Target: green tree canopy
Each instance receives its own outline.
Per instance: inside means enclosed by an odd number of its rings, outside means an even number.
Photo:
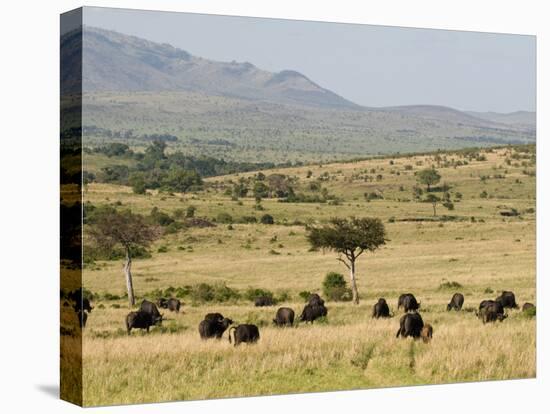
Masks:
[[[418,182],[427,186],[427,191],[429,192],[431,186],[437,184],[441,180],[441,176],[438,171],[433,168],[427,168],[416,173]]]
[[[342,262],[350,271],[351,285],[354,303],[359,303],[358,291],[356,283],[355,266],[356,261],[359,256],[366,251],[373,252],[386,243],[386,237],[385,228],[381,220],[377,218],[358,218],[352,217],[348,219],[332,218],[327,225],[307,227],[307,238],[312,247],[335,251],[339,255],[338,260]]]

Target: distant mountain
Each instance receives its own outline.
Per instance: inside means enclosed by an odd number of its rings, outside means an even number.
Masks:
[[[398,113],[404,115],[418,117],[426,120],[430,120],[451,122],[464,125],[489,128],[494,127],[499,127],[499,123],[490,119],[477,117],[471,113],[463,112],[449,107],[433,105],[411,105],[407,106],[386,107],[381,109],[389,112]]]
[[[259,101],[260,100],[277,103],[339,108],[355,108],[357,105],[318,85],[299,72],[289,70],[273,73],[262,70],[247,62],[219,62],[194,56],[183,50],[175,48],[167,44],[161,44],[111,31],[86,26],[84,30],[83,43],[85,52],[84,57],[83,87],[85,92],[116,91],[175,91],[200,92],[215,95]],[[74,54],[70,53],[70,48],[65,49],[62,44],[62,59],[71,59]],[[67,36],[68,41],[75,37]]]
[[[318,85],[299,72],[289,70],[273,73],[258,68],[251,63],[219,62],[194,56],[184,50],[107,30],[85,27],[83,39],[83,89],[86,94],[82,111],[82,118],[88,138],[102,142],[132,137],[134,145],[140,145],[140,138],[152,134],[169,134],[179,139],[173,144],[197,155],[209,154],[221,158],[250,161],[259,159],[280,162],[294,157],[313,160],[340,159],[377,154],[511,144],[535,142],[535,128],[528,126],[531,114],[495,114],[467,113],[443,106],[421,105],[376,108],[359,106]],[[80,89],[79,79],[68,67],[79,67],[80,36],[77,31],[63,35],[61,46],[62,70],[62,87],[64,92],[76,92]],[[222,141],[229,145],[213,145]],[[72,109],[80,114],[80,107]]]
[[[536,112],[523,111],[519,111],[508,113],[484,112],[478,112],[468,111],[466,113],[475,117],[493,122],[494,122],[511,126],[524,127],[529,129],[533,131],[536,129]]]

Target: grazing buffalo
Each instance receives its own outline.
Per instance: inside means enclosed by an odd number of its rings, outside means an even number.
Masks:
[[[85,311],[78,311],[76,314],[78,319],[80,328],[84,328],[86,324],[88,315],[87,314]]]
[[[231,344],[231,330],[234,330],[234,346],[238,346],[241,343],[253,343],[257,342],[260,338],[259,330],[257,326],[252,324],[242,324],[235,327],[231,327],[229,330],[229,341]]]
[[[485,301],[481,303],[485,306],[480,305],[480,309],[477,315],[482,321],[484,324],[488,322],[494,322],[498,320],[501,322],[508,316],[504,313],[504,309],[501,303],[496,301]]]
[[[304,308],[302,313],[300,316],[301,321],[309,322],[313,323],[315,319],[326,316],[328,312],[327,308],[325,306],[313,305],[307,304]]]
[[[402,305],[403,307],[405,312],[414,311],[418,310],[420,307],[420,302],[417,302],[417,301],[413,294],[409,293],[405,294],[403,294],[399,296],[398,303],[398,310]]]
[[[460,311],[463,305],[464,301],[464,295],[460,293],[455,293],[452,297],[450,302],[447,306],[447,311],[450,311],[452,308],[456,311]]]
[[[479,313],[480,313],[485,309],[490,308],[496,312],[497,313],[505,314],[504,313],[504,308],[501,302],[490,300],[484,300],[480,303],[479,308]]]
[[[266,296],[262,296],[255,298],[255,299],[254,303],[256,307],[271,306],[275,305],[274,304],[274,301],[272,297]]]
[[[73,306],[73,308],[76,313],[84,311],[91,313],[93,307],[92,307],[88,298],[84,298],[76,302]]]
[[[532,303],[528,303],[528,302],[523,305],[522,310],[524,312],[529,310],[530,309],[534,309],[536,308],[534,304]]]
[[[198,328],[201,339],[215,338],[220,339],[225,331],[226,331],[233,322],[232,319],[224,318],[220,320],[216,319],[212,320],[205,320],[201,321]]]
[[[287,325],[292,326],[294,321],[295,315],[295,313],[293,309],[286,307],[282,307],[280,308],[279,308],[276,314],[275,319],[273,319],[274,324],[278,326],[285,326]]]
[[[159,298],[156,303],[159,308],[167,309],[168,307],[168,303],[167,305],[168,300],[165,298]]]
[[[422,329],[420,335],[424,343],[428,343],[432,339],[433,335],[433,327],[429,324],[425,324]]]
[[[139,311],[142,312],[149,313],[151,316],[154,323],[152,324],[160,324],[162,321],[163,316],[158,310],[157,306],[152,302],[145,300],[144,299],[142,303],[141,303]]]
[[[126,320],[127,333],[130,335],[132,329],[144,329],[149,332],[150,327],[155,325],[156,323],[155,319],[150,313],[139,310],[141,311],[131,312],[127,315]]]
[[[180,300],[175,298],[171,298],[167,300],[167,309],[173,312],[179,313],[180,309],[180,308],[182,304]]]
[[[221,313],[209,313],[205,315],[204,320],[213,321],[221,321],[225,318],[224,317]]]
[[[514,293],[510,291],[503,291],[501,295],[495,299],[496,302],[500,302],[504,308],[518,308],[518,306],[516,302]]]
[[[401,336],[405,338],[411,336],[416,339],[420,337],[424,324],[420,314],[416,312],[408,313],[402,316],[400,320],[400,326],[397,332],[396,337]]]
[[[379,318],[383,317],[384,318],[391,317],[390,314],[389,307],[385,299],[383,298],[379,298],[378,302],[374,305],[373,310],[372,317],[375,318]]]
[[[318,294],[314,293],[308,297],[308,301],[307,303],[312,306],[324,306],[324,301]]]

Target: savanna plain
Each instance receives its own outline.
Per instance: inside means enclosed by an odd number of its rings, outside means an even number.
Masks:
[[[121,258],[90,261],[83,269],[83,285],[92,296],[93,309],[82,332],[83,402],[87,406],[353,389],[535,377],[536,373],[536,318],[517,309],[507,309],[508,317],[502,322],[483,324],[475,315],[481,299],[494,299],[503,290],[513,291],[520,306],[526,302],[536,303],[535,253],[536,245],[535,146],[530,145],[405,155],[265,170],[261,176],[284,175],[306,195],[322,191],[332,196],[321,202],[282,202],[277,197],[258,200],[249,195],[235,196],[234,185],[253,183],[260,171],[205,178],[203,189],[186,193],[150,191],[137,195],[130,186],[92,182],[85,187],[84,202],[150,216],[152,208],[176,221],[185,214],[204,219],[213,226],[184,226],[167,231],[147,249],[150,253],[134,260],[132,269],[138,306],[144,297],[154,302],[159,296],[179,297],[184,304],[179,314],[163,309],[165,320],[148,333],[136,330],[127,335],[125,321],[129,310]],[[306,226],[327,223],[331,217],[380,217],[386,229],[386,244],[373,253],[366,252],[357,260],[356,269],[360,304],[332,300],[323,294],[323,281],[328,272],[342,273],[349,282],[348,273],[335,252],[312,249],[306,237]],[[258,344],[232,346],[225,333],[221,340],[200,340],[197,325],[208,312],[219,312],[238,323],[254,323],[261,329]],[[421,303],[420,312],[425,323],[433,325],[433,339],[429,342],[395,338],[402,310],[396,309],[399,294],[412,292]],[[279,306],[293,307],[298,319],[304,305],[304,292],[316,292],[325,298],[329,315],[311,324],[297,323],[294,327],[278,328],[271,323]],[[417,195],[421,185],[415,173],[433,166],[442,178],[431,192],[442,199],[433,205]],[[381,296],[387,299],[393,318],[372,319],[372,307]],[[273,294],[277,305],[256,308],[251,297],[255,289]],[[110,162],[106,155],[84,155],[83,168],[90,172]],[[464,293],[465,301],[461,311],[446,311],[446,306],[455,292]],[[62,306],[63,318],[75,318],[71,309]],[[261,222],[264,215],[273,217],[273,224]],[[90,243],[84,226],[84,244]]]

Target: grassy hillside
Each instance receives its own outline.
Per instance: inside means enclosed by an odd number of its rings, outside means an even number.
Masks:
[[[250,287],[268,289],[299,314],[303,306],[300,291],[320,291],[327,271],[346,272],[333,252],[311,251],[305,237],[304,223],[323,223],[331,217],[372,216],[383,219],[389,241],[380,251],[360,257],[357,266],[360,306],[344,302],[328,302],[328,319],[313,326],[279,329],[270,326],[277,307],[257,308],[243,296],[222,302],[205,302],[193,296],[183,296],[185,314],[169,314],[162,328],[154,328],[149,336],[137,332],[127,337],[123,320],[128,311],[121,261],[97,261],[84,267],[83,285],[97,296],[84,333],[84,402],[89,405],[314,391],[401,385],[533,377],[535,373],[535,321],[512,309],[503,324],[483,325],[473,313],[482,299],[497,297],[500,290],[513,290],[519,303],[535,302],[535,206],[534,147],[485,150],[473,153],[443,153],[310,166],[264,171],[266,175],[281,173],[294,178],[298,189],[307,189],[314,181],[339,198],[328,203],[283,203],[275,199],[262,199],[260,211],[251,197],[234,200],[225,191],[240,179],[256,173],[208,178],[205,190],[187,194],[174,194],[149,191],[147,195],[134,195],[129,187],[90,183],[83,200],[97,206],[108,205],[148,215],[153,207],[170,215],[189,206],[196,207],[195,215],[214,222],[222,212],[230,214],[235,223],[206,228],[191,228],[163,236],[151,249],[152,258],[134,260],[135,294],[152,300],[153,290],[208,284],[219,287],[222,283],[242,294]],[[248,322],[260,325],[261,339],[257,345],[232,348],[225,337],[222,341],[202,342],[196,328],[205,313],[218,311],[240,323]],[[397,296],[410,291],[423,303],[420,310],[425,322],[434,325],[434,338],[430,344],[394,338],[398,327]],[[434,218],[431,204],[414,201],[415,171],[435,165],[454,200],[454,211],[439,205]],[[379,297],[385,297],[396,316],[388,320],[371,320],[372,306]],[[463,311],[446,313],[445,307],[455,290],[463,293],[466,297]],[[242,224],[243,215],[259,218],[265,213],[274,216],[274,225]],[[520,215],[506,218],[499,213],[515,209]],[[383,198],[368,201],[363,195],[375,192]]]
[[[449,110],[432,119],[427,115],[396,110],[352,109],[345,110],[296,106],[210,95],[196,92],[86,93],[83,104],[84,145],[95,145],[116,141],[127,143],[139,148],[149,144],[141,138],[146,134],[169,134],[178,138],[178,143],[170,143],[171,149],[179,149],[191,155],[207,155],[228,160],[286,162],[330,161],[363,157],[370,155],[454,149],[476,146],[490,146],[509,143],[534,143],[535,133],[518,130],[511,126],[487,123],[481,120],[478,125],[467,122],[473,118],[464,114],[460,117],[455,116],[458,111]],[[126,138],[113,137],[118,133]],[[131,130],[131,136],[124,136]],[[110,136],[103,131],[108,129]],[[102,129],[97,132],[95,126]]]

